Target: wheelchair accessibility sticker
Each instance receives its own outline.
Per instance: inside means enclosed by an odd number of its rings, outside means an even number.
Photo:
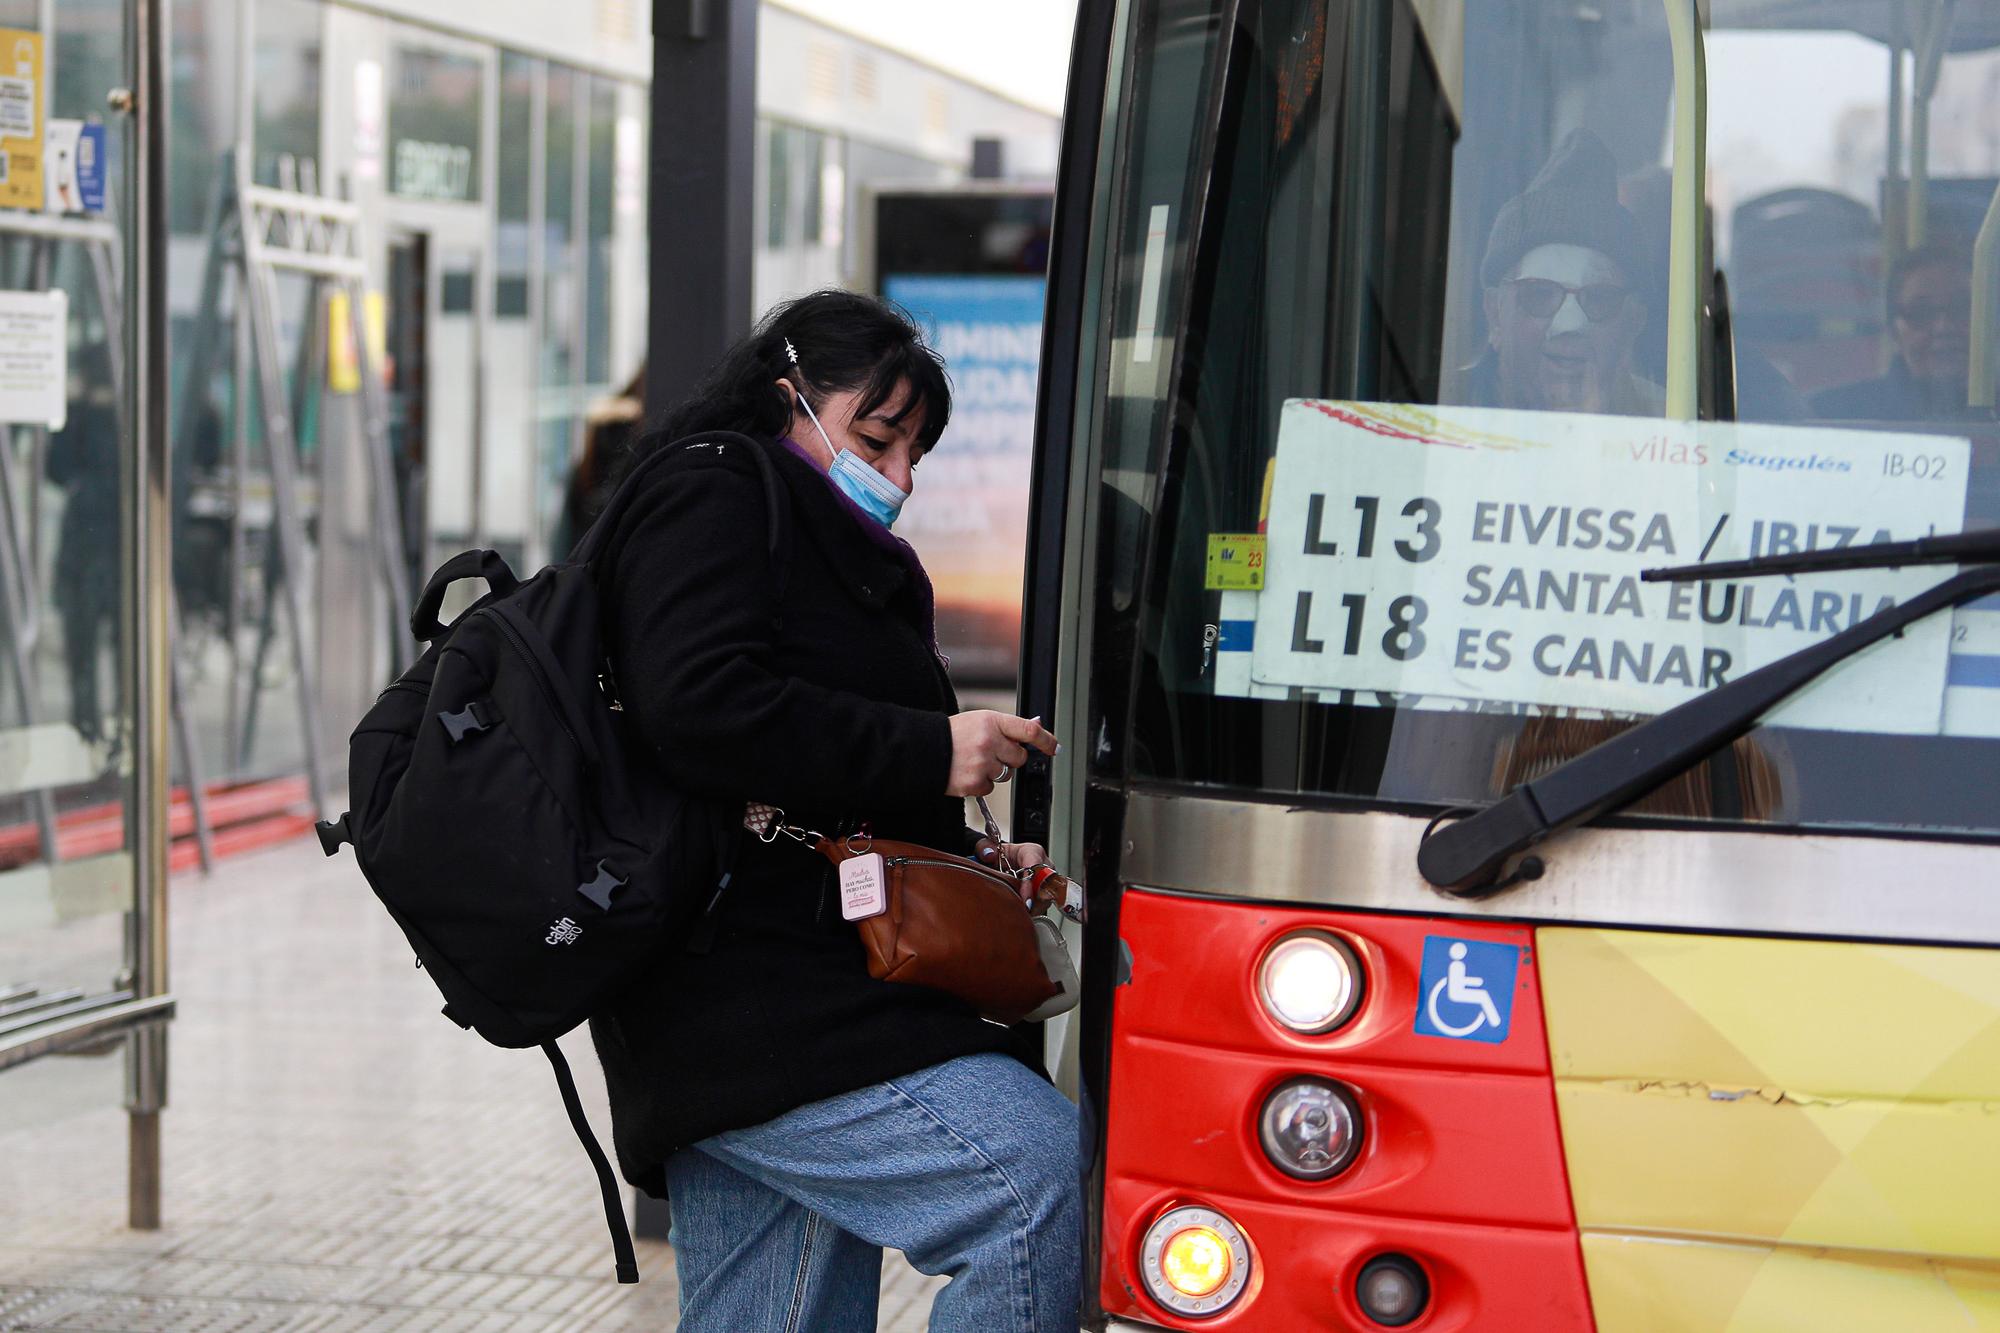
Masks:
[[[1520,950],[1516,945],[1426,936],[1420,975],[1420,1001],[1414,1030],[1417,1034],[1500,1044],[1508,1037]]]

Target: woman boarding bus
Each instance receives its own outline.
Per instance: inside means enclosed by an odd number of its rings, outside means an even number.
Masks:
[[[1082,742],[1023,783],[1024,836],[1089,873],[1085,1011],[1073,1034],[1089,1165],[1085,1318],[1094,1327],[1491,1330],[2000,1329],[2000,849],[2000,542],[1863,550],[2000,527],[2000,429],[1993,416],[1996,164],[1984,132],[2000,82],[2000,3],[1916,0],[1100,0],[1079,16],[1043,376],[1022,706]]]

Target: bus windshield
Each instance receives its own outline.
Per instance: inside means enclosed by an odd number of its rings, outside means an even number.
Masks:
[[[1124,174],[1121,243],[1134,262],[1111,320],[1113,396],[1141,356],[1171,365],[1150,430],[1107,407],[1107,469],[1157,486],[1106,483],[1139,539],[1112,542],[1111,598],[1130,587],[1140,652],[1129,716],[1131,769],[1143,779],[1434,808],[1486,803],[1642,721],[1912,598],[1954,571],[1938,565],[1665,584],[1638,578],[1649,567],[1747,558],[2000,526],[2000,427],[1993,413],[2000,165],[1985,127],[2000,110],[2000,4],[1890,0],[1712,0],[1704,29],[1661,0],[1270,0],[1212,11],[1186,0],[1133,3],[1131,78],[1180,61],[1199,30],[1206,78],[1175,80],[1194,103],[1181,180],[1145,160]],[[1748,734],[1640,799],[1633,816],[1976,835],[2000,830],[2000,599],[1925,618],[1789,697]],[[1141,88],[1126,153],[1137,157],[1166,94]],[[1146,272],[1161,229],[1179,250],[1180,285]]]

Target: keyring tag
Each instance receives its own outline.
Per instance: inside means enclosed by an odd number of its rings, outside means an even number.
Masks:
[[[862,920],[884,913],[887,907],[885,858],[879,853],[871,852],[846,860],[839,865],[839,873],[843,918],[850,922]]]

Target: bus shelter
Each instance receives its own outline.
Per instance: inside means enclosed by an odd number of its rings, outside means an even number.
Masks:
[[[17,1118],[105,1093],[107,1061],[122,1058],[122,1092],[130,1117],[130,1220],[139,1228],[159,1225],[159,1114],[166,1098],[166,1026],[172,1015],[164,908],[168,849],[170,698],[164,303],[164,18],[156,0],[131,0],[64,14],[59,59],[57,5],[44,0],[0,31],[0,155],[0,354],[10,367],[0,390],[0,769],[0,1079],[37,1096],[0,1095],[0,1116]]]

